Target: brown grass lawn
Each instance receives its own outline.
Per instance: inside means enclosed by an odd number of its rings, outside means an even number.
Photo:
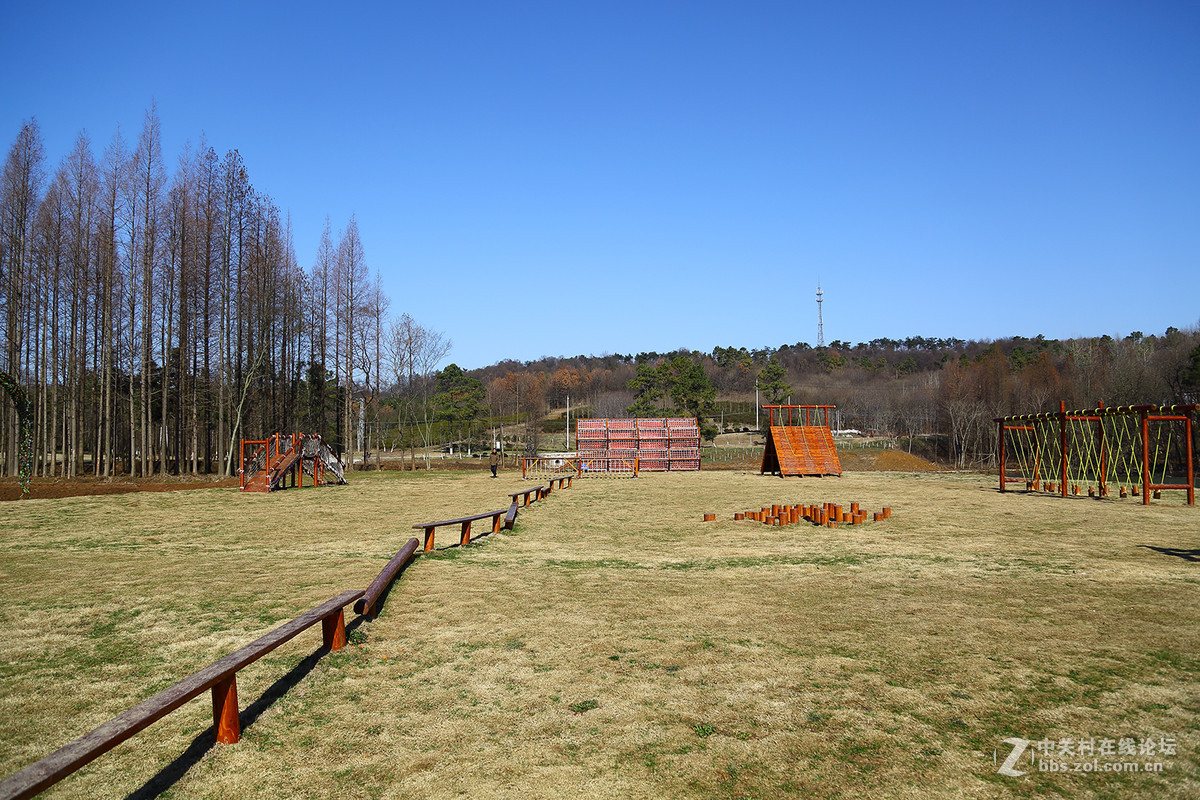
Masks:
[[[457,549],[455,530],[439,533],[437,555],[419,559],[393,588],[378,619],[351,623],[354,645],[316,659],[320,629],[303,634],[238,675],[245,738],[235,746],[213,746],[208,698],[199,698],[70,777],[47,794],[60,797],[401,798],[1145,797],[1200,798],[1200,512],[1174,493],[1153,505],[998,493],[985,475],[848,472],[844,478],[787,480],[725,470],[616,480],[586,479],[521,513],[516,530]],[[344,589],[363,588],[421,522],[500,508],[522,482],[483,473],[353,474],[349,486],[247,496],[225,489],[23,501],[0,505],[0,589],[8,599],[0,618],[0,774],[6,775]],[[893,519],[854,528],[772,527],[732,520],[732,513],[766,505],[825,501],[894,508]],[[1040,772],[1031,745],[1013,778],[997,773],[1012,738],[1095,741],[1097,765],[1163,763],[1162,773]],[[1173,738],[1174,755],[1101,756],[1103,740]]]

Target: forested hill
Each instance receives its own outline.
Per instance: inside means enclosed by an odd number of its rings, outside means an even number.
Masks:
[[[680,412],[712,416],[737,401],[754,401],[757,382],[759,402],[832,403],[840,407],[842,426],[909,437],[923,435],[942,436],[944,454],[965,465],[991,453],[991,419],[999,415],[1055,410],[1061,400],[1074,409],[1096,404],[1179,403],[1200,401],[1200,332],[1169,327],[1161,334],[1059,339],[1017,336],[991,341],[914,336],[902,339],[883,338],[853,344],[836,340],[819,349],[804,343],[749,349],[743,346],[716,347],[710,352],[686,351],[543,358],[528,362],[507,361],[467,372],[486,386],[492,402],[502,407],[506,396],[515,404],[562,408],[570,395],[573,405],[600,416]]]

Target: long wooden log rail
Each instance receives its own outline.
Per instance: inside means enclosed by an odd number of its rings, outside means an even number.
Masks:
[[[144,701],[126,712],[0,782],[0,798],[6,800],[32,797],[116,746],[207,690],[211,690],[216,741],[220,743],[236,743],[240,738],[236,681],[237,672],[318,622],[322,623],[323,647],[331,651],[341,650],[346,642],[343,608],[363,595],[363,591],[346,591]]]
[[[322,626],[323,648],[335,652],[346,646],[344,608],[353,603],[355,612],[363,616],[373,615],[380,598],[403,567],[414,559],[420,541],[414,536],[388,563],[366,590],[345,591],[245,646],[155,695],[38,761],[0,781],[0,800],[22,800],[35,796],[206,691],[211,690],[215,739],[222,744],[236,744],[241,738],[236,679],[238,671],[319,622]],[[550,494],[550,486],[539,486],[511,494],[512,502],[508,509],[433,523],[418,524],[412,527],[426,529],[425,551],[431,550],[435,528],[455,524],[462,525],[460,546],[470,542],[470,523],[480,519],[493,518],[492,532],[513,528],[518,512],[517,497],[524,495],[525,506]],[[559,488],[572,485],[568,476],[557,480]]]
[[[354,611],[359,614],[365,616],[373,615],[379,599],[400,571],[413,560],[419,543],[416,537],[412,537],[406,544],[390,561],[355,603]]]

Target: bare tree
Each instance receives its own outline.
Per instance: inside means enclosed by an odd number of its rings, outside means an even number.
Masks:
[[[4,307],[6,346],[0,368],[20,380],[24,366],[21,361],[21,344],[25,334],[20,325],[28,310],[25,294],[33,224],[44,178],[44,151],[39,127],[35,118],[25,121],[7,156],[0,179],[0,238],[3,242],[0,265],[3,270],[2,300]],[[9,404],[6,425],[8,447],[6,453],[6,473],[11,476],[16,474],[19,421],[14,407]]]
[[[132,380],[130,384],[131,419],[136,410],[140,435],[135,440],[140,446],[140,475],[148,475],[152,467],[151,371],[153,366],[153,333],[156,266],[159,259],[162,192],[166,180],[161,149],[161,129],[156,107],[153,102],[146,114],[141,135],[131,163],[135,203],[137,281],[136,288],[131,281],[130,313],[135,321],[130,327],[138,338],[136,367],[140,370],[140,407],[134,407]]]
[[[354,440],[350,433],[352,424],[354,384],[354,358],[357,340],[360,335],[357,327],[368,287],[369,275],[356,218],[352,215],[340,238],[336,253],[336,321],[335,330],[339,353],[335,361],[339,372],[339,383],[343,386],[342,423],[345,438],[343,444],[349,452],[349,460],[353,462]]]
[[[439,332],[424,328],[406,313],[392,323],[387,340],[387,349],[398,384],[404,384],[405,412],[411,428],[420,432],[426,452],[432,440],[432,418],[429,400],[432,376],[438,365],[450,352],[453,343]],[[415,437],[410,437],[411,459],[411,468],[416,469]]]

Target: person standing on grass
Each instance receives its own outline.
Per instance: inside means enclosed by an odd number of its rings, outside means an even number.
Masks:
[[[500,456],[498,450],[494,448],[489,458],[489,464],[493,478],[497,478],[497,470],[500,463]]]

